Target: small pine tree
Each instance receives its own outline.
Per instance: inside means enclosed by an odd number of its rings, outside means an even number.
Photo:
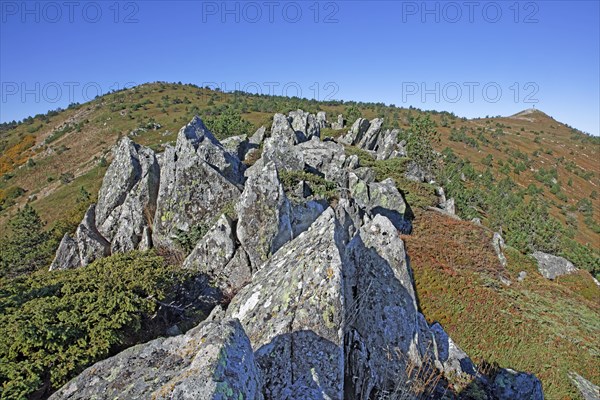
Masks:
[[[408,133],[407,148],[409,157],[421,168],[430,173],[435,174],[438,169],[438,157],[433,147],[433,143],[439,143],[440,139],[439,134],[435,128],[435,123],[431,120],[429,115],[420,115],[412,120]]]

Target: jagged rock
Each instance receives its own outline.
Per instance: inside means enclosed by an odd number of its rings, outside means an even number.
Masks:
[[[318,124],[320,128],[327,128],[328,126],[327,118],[326,116],[326,112],[322,111],[318,111],[316,115],[317,124]]]
[[[546,278],[552,280],[559,276],[575,272],[577,269],[570,261],[562,257],[556,256],[542,252],[536,251],[531,255],[537,260],[539,272]]]
[[[215,217],[225,205],[238,199],[241,193],[235,183],[243,181],[243,176],[231,177],[235,170],[241,173],[240,162],[225,150],[204,127],[199,118],[195,119],[180,131],[175,148],[168,146],[162,156],[160,182],[156,212],[153,225],[154,229],[152,238],[155,246],[172,246],[174,238],[182,231],[188,231],[193,227]]]
[[[275,162],[269,162],[265,164],[260,163],[251,168],[244,190],[236,207],[239,220],[237,226],[237,236],[242,246],[248,255],[252,266],[256,270],[267,260],[269,256],[277,251],[281,246],[292,238],[291,217],[290,205],[278,176]]]
[[[232,221],[224,214],[216,222],[196,245],[192,251],[183,262],[183,268],[195,270],[206,276],[210,281],[210,285],[216,287],[221,291],[230,290],[237,291],[239,287],[233,288],[229,280],[230,276],[224,273],[224,268],[230,261],[233,257],[236,251],[235,232]],[[250,271],[247,269],[238,272],[244,275],[248,275]],[[236,275],[238,271],[228,271],[231,275]],[[236,276],[231,276],[232,280],[239,281]]]
[[[482,223],[480,218],[473,218],[471,221],[473,224],[481,226],[482,224]]]
[[[579,390],[584,400],[600,400],[600,388],[584,378],[580,375],[574,372],[569,372],[569,377],[573,383]]]
[[[264,392],[266,399],[343,399],[344,371],[343,336],[341,331],[343,315],[341,272],[342,262],[339,248],[341,231],[337,224],[334,212],[330,207],[318,218],[308,230],[283,247],[268,260],[266,265],[255,274],[251,284],[247,286],[233,299],[226,312],[227,317],[239,318],[249,337],[258,363],[264,375]]]
[[[344,168],[351,170],[353,170],[359,168],[360,164],[359,159],[357,155],[349,155],[344,162]]]
[[[398,142],[398,138],[399,130],[395,129],[391,130],[387,130],[379,136],[378,140],[373,150],[376,152],[376,158],[379,160],[386,160],[393,157],[399,157],[406,156],[406,153],[403,147],[399,146]]]
[[[266,133],[266,129],[265,126],[261,126],[249,139],[249,143],[253,145],[257,145],[258,146],[264,141]]]
[[[371,120],[367,132],[366,131],[362,138],[358,143],[357,146],[366,150],[374,150],[375,146],[377,143],[382,126],[384,121],[383,118],[376,118]]]
[[[291,111],[288,115],[288,120],[290,120],[293,129],[295,130],[298,137],[304,138],[304,140],[311,140],[313,137],[320,138],[320,125],[317,121],[317,119],[314,115],[304,111],[300,109],[295,111]]]
[[[184,335],[157,339],[150,342],[132,347],[108,359],[95,364],[68,383],[49,398],[53,400],[75,400],[102,399],[111,400],[117,398],[140,399],[177,399],[198,400],[229,399],[261,399],[262,375],[256,367],[253,352],[248,339],[238,321],[229,319],[224,321],[207,320]]]
[[[262,157],[265,163],[274,162],[278,170],[283,170],[294,171],[303,170],[305,166],[304,157],[298,146],[291,145],[286,142],[279,142],[277,138],[269,137],[264,142]]]
[[[97,230],[95,221],[96,209],[96,205],[91,205],[88,209],[82,221],[78,227],[75,234],[75,239],[78,246],[81,264],[82,266],[86,266],[96,259],[105,257],[110,255],[110,244]]]
[[[371,123],[366,119],[362,118],[358,118],[353,124],[349,131],[347,135],[343,136],[340,140],[345,143],[349,145],[355,145],[359,143],[362,139],[364,135],[367,131]]]
[[[331,128],[335,130],[339,130],[343,129],[345,125],[345,121],[344,120],[343,115],[339,114],[337,118],[337,122],[333,122],[331,125]]]
[[[278,146],[285,145],[291,146],[297,144],[306,140],[306,137],[304,133],[300,131],[295,131],[290,122],[288,118],[284,115],[279,113],[274,115],[271,131],[271,137],[275,142]]]
[[[348,262],[344,265],[346,317],[346,372],[349,398],[366,399],[384,391],[391,393],[406,382],[406,368],[409,357],[413,362],[420,362],[424,351],[419,344],[419,327],[417,305],[411,275],[408,266],[402,240],[398,237],[396,229],[390,221],[379,214],[370,222],[363,226],[347,247]]]
[[[532,374],[519,372],[509,369],[501,369],[494,379],[492,386],[492,393],[497,400],[513,400],[517,399],[538,400],[543,400],[544,398],[541,382]]]
[[[316,138],[300,144],[296,147],[302,152],[305,165],[312,171],[324,176],[328,180],[336,182],[343,182],[345,177],[344,163],[346,158],[343,146],[331,141],[323,142]]]
[[[293,237],[296,237],[303,232],[307,230],[310,226],[323,212],[327,206],[326,201],[316,201],[312,200],[305,203],[292,206],[291,213],[291,221]]]
[[[526,278],[527,276],[527,272],[525,271],[520,271],[517,279],[519,282],[523,282]]]
[[[394,181],[389,178],[381,182],[374,182],[368,183],[364,180],[359,178],[353,171],[349,175],[349,187],[352,197],[356,199],[357,203],[369,213],[373,215],[383,215],[390,219],[396,228],[402,232],[409,234],[412,230],[412,223],[405,217],[406,209],[406,204],[401,194],[396,187]]]
[[[246,135],[239,135],[237,136],[233,136],[222,140],[221,144],[224,148],[226,150],[240,160],[244,160],[246,154],[250,148],[250,144],[248,139]]]
[[[113,151],[114,159],[106,173],[99,193],[95,219],[98,232],[111,243],[111,253],[135,250],[143,238],[144,229],[148,227],[154,216],[158,192],[160,168],[154,152],[150,149],[133,143],[128,137],[121,139]]]
[[[453,373],[458,376],[465,374],[475,377],[477,372],[475,367],[471,360],[465,352],[457,346],[454,342],[448,335],[439,323],[435,323],[429,328],[434,335],[434,337],[436,360],[436,365],[438,369],[448,376],[452,376]]]
[[[65,234],[62,239],[58,248],[54,259],[48,271],[68,269],[76,268],[81,266],[81,262],[79,254],[79,249],[76,241],[67,234]]]

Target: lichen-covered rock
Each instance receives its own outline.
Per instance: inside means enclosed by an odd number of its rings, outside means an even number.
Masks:
[[[96,259],[105,257],[110,255],[110,244],[97,230],[95,221],[96,209],[96,205],[91,205],[88,209],[82,221],[77,228],[75,235],[75,239],[78,246],[81,264],[82,266],[86,266]]]
[[[223,148],[240,160],[244,160],[247,152],[250,148],[250,144],[248,139],[246,135],[237,135],[239,136],[234,136],[221,140],[221,144]]]
[[[274,162],[278,170],[296,171],[304,169],[305,165],[303,154],[298,146],[291,145],[284,141],[280,141],[281,139],[270,137],[264,141],[262,156],[264,163]]]
[[[333,210],[329,208],[302,234],[279,250],[254,276],[251,284],[245,287],[233,300],[227,310],[226,317],[239,318],[251,341],[257,361],[264,375],[264,392],[266,399],[343,399],[344,373],[343,335],[342,262],[340,251],[343,233],[338,224]]]
[[[568,260],[562,257],[556,256],[542,252],[536,251],[531,255],[537,260],[539,272],[546,278],[552,280],[559,276],[572,273],[577,271],[577,268]]]
[[[345,176],[344,163],[346,159],[345,152],[343,146],[331,141],[323,142],[316,137],[295,147],[302,152],[305,165],[312,171],[323,175],[328,180],[336,182],[342,182]]]
[[[492,393],[496,400],[513,400],[517,399],[528,400],[544,400],[541,382],[532,374],[519,372],[509,369],[501,369],[494,379],[492,386]]]
[[[67,234],[65,234],[62,239],[58,248],[54,259],[48,271],[69,269],[76,268],[81,266],[81,262],[79,254],[79,249],[76,241]]]
[[[311,225],[323,212],[327,208],[327,203],[324,201],[318,201],[312,200],[304,203],[293,205],[291,209],[291,221],[293,237],[296,237],[300,234],[308,229]]]
[[[357,202],[362,207],[369,213],[373,215],[383,215],[389,219],[400,232],[409,234],[412,230],[412,223],[405,217],[406,211],[406,203],[402,195],[397,189],[393,180],[389,178],[381,182],[368,182],[358,177],[355,171],[349,173],[349,189],[352,196]]]
[[[183,262],[183,268],[196,270],[208,274],[212,276],[226,265],[230,261],[234,254],[236,249],[234,230],[232,222],[224,213],[218,220],[215,225],[211,227],[201,240],[197,243],[192,251]]]
[[[235,175],[241,173],[240,162],[222,148],[197,117],[180,131],[175,148],[167,146],[161,161],[160,184],[154,221],[153,239],[154,245],[172,246],[174,238],[183,231],[189,231],[193,227],[217,216],[225,205],[238,199],[241,193],[236,184],[243,180],[243,176]]]
[[[248,339],[238,321],[229,319],[221,322],[214,320],[207,320],[185,334],[169,338],[162,338],[143,344],[132,347],[108,359],[95,364],[83,372],[50,397],[53,400],[110,400],[118,398],[131,399],[179,399],[183,400],[262,399],[262,376],[255,363],[253,352]]]
[[[294,145],[306,140],[305,134],[301,131],[295,131],[290,122],[288,118],[284,115],[279,113],[274,115],[273,121],[271,129],[271,138],[275,140],[276,145]]]
[[[278,176],[275,162],[269,162],[265,164],[259,163],[251,168],[244,190],[236,207],[238,216],[237,231],[237,236],[242,246],[248,255],[253,269],[257,269],[274,253],[284,244],[292,238],[292,233],[290,213],[290,205]]]

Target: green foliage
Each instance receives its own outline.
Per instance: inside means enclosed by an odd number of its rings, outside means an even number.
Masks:
[[[54,390],[95,361],[106,357],[123,345],[129,345],[146,337],[137,334],[147,332],[150,318],[157,308],[157,301],[163,300],[171,289],[184,278],[177,268],[165,266],[162,258],[151,253],[131,252],[98,260],[86,267],[73,270],[39,273],[26,277],[20,277],[3,281],[0,291],[0,389],[2,399],[22,399],[49,383]]]
[[[294,190],[302,180],[308,184],[314,195],[318,197],[326,199],[330,201],[338,197],[337,189],[335,183],[327,180],[315,174],[303,171],[287,171],[283,170],[279,172],[279,178],[287,193]]]
[[[345,113],[345,118],[347,122],[349,125],[353,124],[356,120],[362,116],[362,114],[359,108],[355,105],[351,105],[346,108]]]
[[[35,209],[28,204],[21,208],[17,213],[9,222],[9,234],[0,240],[0,276],[8,275],[12,276],[29,272],[49,265],[53,255],[56,242],[51,240],[52,236],[48,232],[44,231],[44,224]]]
[[[227,107],[223,112],[216,116],[210,116],[205,119],[206,126],[213,132],[218,139],[222,139],[233,136],[242,135],[248,135],[252,133],[253,125],[242,118],[240,113],[232,107]]]
[[[435,124],[431,119],[429,114],[423,114],[412,119],[408,132],[407,149],[409,156],[417,165],[426,171],[435,174],[438,168],[438,158],[433,148],[433,144],[440,142],[439,134],[435,128]]]
[[[184,231],[180,230],[177,234],[174,240],[179,246],[186,254],[190,253],[198,242],[204,237],[210,228],[207,224],[198,224],[191,227],[189,231]]]

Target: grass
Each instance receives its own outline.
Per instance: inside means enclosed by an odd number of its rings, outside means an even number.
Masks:
[[[579,394],[568,378],[568,372],[575,371],[596,384],[600,384],[600,372],[597,367],[600,354],[600,306],[597,300],[600,296],[600,289],[593,283],[589,274],[582,271],[554,282],[546,280],[538,272],[533,260],[510,248],[505,251],[508,261],[507,269],[502,268],[491,246],[491,232],[467,222],[453,220],[435,213],[417,211],[413,235],[404,237],[413,267],[420,307],[429,322],[439,321],[452,338],[475,360],[483,360],[516,369],[535,373],[542,382],[546,397],[550,399],[580,399]],[[499,281],[500,275],[512,280],[511,286],[506,286]],[[527,271],[527,277],[520,283],[516,279],[520,271]]]

